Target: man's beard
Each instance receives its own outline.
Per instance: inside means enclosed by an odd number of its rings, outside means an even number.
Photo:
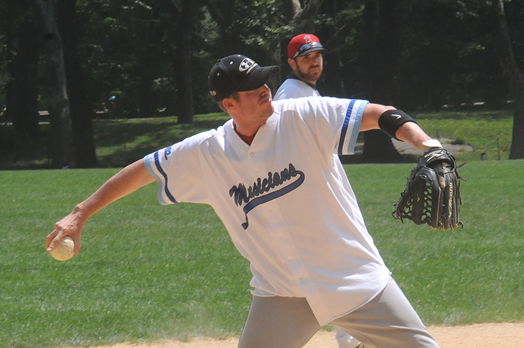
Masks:
[[[297,66],[297,77],[309,83],[313,84],[317,83],[316,82],[320,77],[322,73],[322,68],[318,65],[318,70],[315,72],[308,72],[310,71],[303,72],[299,66]]]

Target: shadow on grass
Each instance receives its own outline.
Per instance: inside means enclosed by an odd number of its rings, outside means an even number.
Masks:
[[[99,167],[123,167],[158,149],[168,146],[200,132],[219,127],[230,118],[226,114],[195,115],[193,124],[178,124],[177,117],[170,117],[143,119],[104,120],[100,119],[93,119],[94,137]],[[0,170],[47,169],[52,168],[50,147],[51,137],[48,124],[40,124],[41,138],[31,142],[17,142],[12,126],[2,126],[0,144]]]
[[[195,120],[193,124],[178,124],[175,119],[170,118],[163,120],[159,120],[155,119],[150,121],[142,120],[140,122],[126,121],[109,121],[97,122],[95,129],[95,140],[99,162],[101,167],[121,167],[129,164],[156,150],[169,146],[195,134],[221,126],[228,118],[225,116],[220,118],[212,119]]]

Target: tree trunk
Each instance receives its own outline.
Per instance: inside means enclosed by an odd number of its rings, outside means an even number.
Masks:
[[[8,54],[11,54],[8,65],[8,70],[11,75],[11,79],[7,87],[6,106],[6,117],[12,121],[16,137],[20,144],[33,144],[40,139],[38,109],[37,102],[38,96],[36,83],[37,79],[38,47],[38,29],[34,14],[31,8],[21,8],[25,5],[19,3],[13,6],[19,6],[24,13],[22,21],[9,28],[8,37]]]
[[[51,155],[53,168],[61,168],[70,166],[74,166],[73,145],[73,140],[70,116],[69,103],[67,91],[66,77],[63,52],[61,38],[57,27],[56,4],[53,0],[36,0],[41,15],[44,38],[47,65],[49,78],[48,85],[49,100],[50,104],[49,109],[53,134],[52,138],[52,151]]]
[[[40,138],[40,132],[38,126],[39,119],[37,102],[38,98],[37,87],[36,88],[38,57],[38,29],[35,20],[31,14],[27,13],[26,19],[18,27],[16,54],[11,65],[12,80],[8,89],[7,108],[8,117],[13,121],[13,126],[17,139],[20,143],[31,144],[37,143]]]
[[[153,91],[153,80],[156,78],[155,71],[160,64],[158,58],[157,47],[161,45],[159,41],[162,37],[162,33],[158,32],[155,21],[150,21],[147,28],[148,42],[143,45],[140,52],[138,70],[139,82],[138,87],[139,117],[144,118],[152,117],[155,115],[157,108],[157,103]]]
[[[67,83],[67,94],[69,98],[72,131],[74,146],[75,167],[82,168],[88,168],[97,167],[98,165],[94,140],[94,135],[92,121],[93,108],[88,101],[86,95],[86,90],[84,82],[84,73],[81,66],[78,51],[76,2],[69,0],[58,0],[58,12],[59,28],[63,43],[64,60]]]
[[[395,59],[399,32],[394,13],[398,0],[366,0],[364,12],[365,27],[364,40],[363,44],[366,49],[364,53],[363,83],[366,88],[365,97],[373,102],[389,105],[393,104],[391,99],[393,84]],[[393,145],[390,137],[381,131],[371,131],[364,134],[364,147],[362,161],[374,163],[397,162],[402,158]]]
[[[511,91],[514,97],[514,114],[513,125],[512,142],[509,159],[524,159],[524,77],[517,64],[515,59],[505,15],[503,0],[493,0],[492,3],[494,13],[496,17],[500,46],[499,52],[501,61],[505,67],[506,77],[509,83]]]
[[[190,124],[193,123],[194,110],[193,107],[193,91],[191,71],[191,59],[192,55],[191,46],[192,10],[192,0],[183,0],[178,25],[179,41],[177,45],[177,55],[178,67],[177,71],[178,79],[178,102],[179,108],[178,123]]]
[[[192,56],[191,47],[191,38],[193,25],[192,23],[193,7],[192,0],[182,0],[181,4],[175,0],[165,0],[176,22],[177,50],[176,65],[175,74],[177,82],[177,102],[175,107],[175,111],[178,116],[178,123],[190,124],[193,123],[194,110],[193,103],[193,94],[191,68],[191,60]],[[212,0],[208,0],[207,4],[211,12],[212,16],[217,16],[219,27],[221,23],[227,21],[223,16],[228,11],[221,11],[221,6],[216,3]],[[226,6],[223,0],[222,6],[229,9],[232,7]],[[234,4],[234,0],[229,0],[230,5]]]

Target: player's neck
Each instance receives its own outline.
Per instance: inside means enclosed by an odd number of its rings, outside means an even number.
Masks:
[[[250,146],[256,134],[256,131],[254,134],[250,135],[246,135],[241,133],[238,129],[237,125],[234,120],[233,123],[233,127],[238,136],[246,143]]]
[[[295,74],[293,74],[291,78],[293,78],[297,80],[299,80],[303,82],[309,86],[314,89],[316,89],[316,81],[318,80],[311,80],[313,81],[307,80],[305,79],[300,77]]]

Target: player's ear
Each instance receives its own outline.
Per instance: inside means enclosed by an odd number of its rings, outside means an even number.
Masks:
[[[295,59],[289,58],[288,59],[288,63],[289,65],[292,69],[294,72],[296,69],[296,63]]]
[[[234,108],[235,104],[235,100],[232,98],[224,98],[222,101],[222,103],[223,107],[227,110]]]

